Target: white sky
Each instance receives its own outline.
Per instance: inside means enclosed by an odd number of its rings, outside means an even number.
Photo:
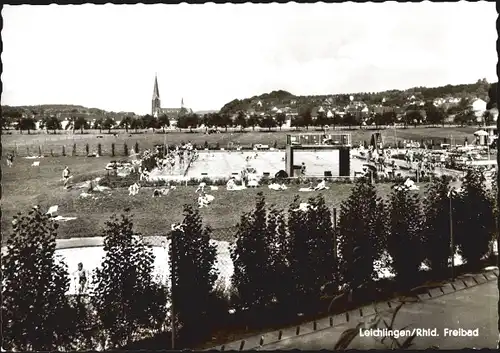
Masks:
[[[150,5],[92,5],[4,6],[2,13],[4,24],[2,33],[3,91],[1,103],[7,105],[74,104],[116,111],[131,111],[140,114],[150,113],[154,76],[157,71],[162,107],[179,107],[181,99],[194,110],[220,109],[227,102],[281,89],[300,95],[363,92],[474,82],[485,77],[491,82],[496,81],[496,11],[494,2],[426,3],[385,3],[298,4]]]

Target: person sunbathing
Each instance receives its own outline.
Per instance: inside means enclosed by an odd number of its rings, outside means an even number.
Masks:
[[[226,185],[226,189],[229,190],[235,190],[236,188],[236,184],[234,179],[232,178],[230,179],[229,179]]]
[[[319,191],[327,189],[326,188],[326,182],[327,181],[323,180],[314,188],[315,191]]]
[[[201,194],[200,195],[198,199],[199,208],[206,207],[209,205],[214,198],[214,197],[210,195],[206,195],[203,191],[199,193]]]

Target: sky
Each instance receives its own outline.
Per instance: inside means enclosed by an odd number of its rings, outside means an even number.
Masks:
[[[233,99],[241,99],[280,89],[299,95],[311,95],[368,92],[424,86],[471,83],[485,77],[490,82],[497,81],[496,20],[495,2],[419,3],[350,3],[273,4],[133,5],[28,5],[3,7],[2,105],[75,104],[118,112],[150,113],[154,79],[157,72],[162,108],[179,108],[183,98],[185,105],[195,111],[218,109]]]

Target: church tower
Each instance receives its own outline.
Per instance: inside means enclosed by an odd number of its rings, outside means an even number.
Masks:
[[[159,92],[157,79],[157,75],[155,73],[154,89],[152,99],[152,113],[151,115],[156,118],[160,116],[161,110],[161,104]]]

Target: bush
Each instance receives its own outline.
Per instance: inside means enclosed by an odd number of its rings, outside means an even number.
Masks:
[[[494,214],[494,203],[492,199],[486,191],[485,178],[482,172],[476,169],[469,169],[464,179],[462,186],[463,191],[451,201],[456,205],[456,219],[455,236],[456,242],[459,248],[459,252],[470,266],[479,269],[480,265],[480,261],[487,253],[495,231]]]
[[[111,156],[114,157],[115,157],[115,145],[113,142],[111,145]]]
[[[100,268],[96,269],[93,279],[94,291],[90,301],[98,313],[100,328],[108,335],[109,345],[116,348],[131,342],[141,334],[149,330],[158,331],[163,325],[166,319],[167,309],[167,295],[166,288],[153,281],[153,270],[154,260],[151,250],[146,247],[142,240],[142,236],[134,232],[131,217],[125,213],[119,218],[113,215],[103,229],[105,257]]]
[[[421,264],[424,259],[423,252],[422,243],[423,223],[424,221],[418,193],[414,193],[407,188],[403,185],[396,185],[390,197],[389,226],[387,245],[387,249],[392,258],[392,267],[396,275],[397,282],[408,288],[417,283],[416,282]]]
[[[211,231],[209,227],[203,228],[202,220],[198,210],[193,208],[189,205],[184,205],[184,220],[182,224],[182,231],[172,231],[172,246],[169,250],[170,254],[171,277],[173,281],[172,297],[176,310],[176,320],[182,327],[179,334],[182,343],[187,344],[200,341],[200,339],[208,339],[210,333],[209,328],[211,323],[216,322],[218,317],[221,313],[214,311],[211,307],[217,299],[214,293],[214,287],[218,274],[215,266],[217,253],[216,246],[210,243]]]
[[[50,351],[62,348],[69,349],[75,332],[73,312],[66,297],[65,293],[69,288],[69,278],[68,271],[64,263],[56,260],[55,252],[58,223],[51,220],[49,216],[43,213],[36,207],[25,216],[19,214],[13,218],[13,234],[7,239],[7,250],[2,259],[2,348],[8,350],[25,351],[29,350],[38,351]]]

